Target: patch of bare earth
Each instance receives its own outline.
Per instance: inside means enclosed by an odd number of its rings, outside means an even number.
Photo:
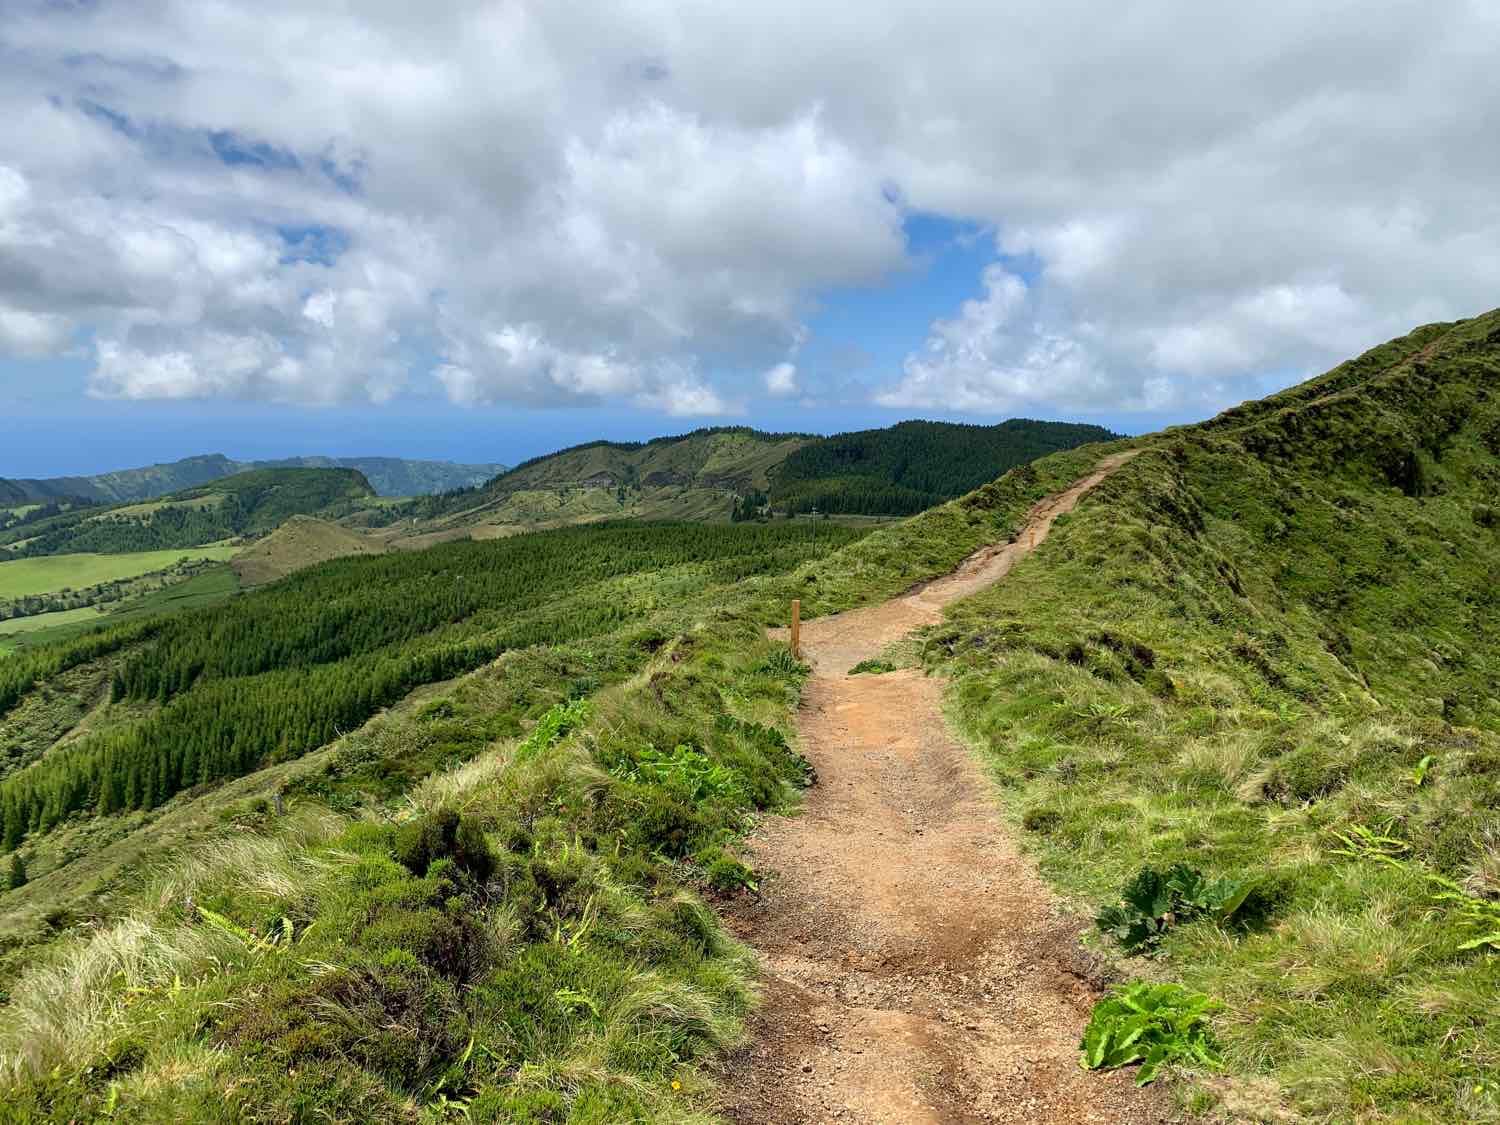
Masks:
[[[1034,507],[1016,541],[978,551],[954,573],[887,603],[811,622],[803,629],[805,655],[812,667],[798,719],[803,749],[820,778],[797,817],[769,820],[749,845],[756,867],[772,872],[759,899],[743,901],[731,914],[731,925],[765,958],[766,1002],[754,1021],[752,1043],[728,1064],[723,1109],[732,1120],[748,1123],[1156,1122],[1170,1117],[1160,1096],[1133,1088],[1130,1074],[1094,1074],[1078,1068],[1078,1040],[1098,991],[1077,951],[1077,922],[1065,917],[1001,823],[982,772],[943,723],[940,683],[913,670],[850,677],[848,670],[915,628],[941,620],[942,607],[999,579],[1046,535],[1052,523],[1129,455],[1103,461],[1094,473]]]

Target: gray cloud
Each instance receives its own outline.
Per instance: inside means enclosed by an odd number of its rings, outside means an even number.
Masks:
[[[803,386],[792,365],[818,290],[876,282],[906,264],[902,216],[917,209],[993,228],[996,261],[875,393],[898,408],[1208,409],[1234,399],[1243,376],[1305,374],[1418,322],[1486,309],[1500,295],[1499,84],[1492,74],[1500,17],[1484,0],[1384,4],[1266,2],[1246,9],[1147,1],[1107,17],[1083,2],[832,6],[468,2],[422,8],[387,0],[354,6],[164,0],[68,7],[14,0],[0,35],[0,352],[54,355],[90,332],[96,394],[141,398],[216,396],[313,402],[379,399],[434,385],[460,404],[626,402],[678,414],[720,414]]]

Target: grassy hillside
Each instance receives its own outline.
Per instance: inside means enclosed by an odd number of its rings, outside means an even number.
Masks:
[[[232,566],[245,586],[258,586],[277,580],[305,567],[351,555],[380,553],[383,549],[381,544],[369,536],[314,517],[296,515],[292,517],[270,534],[248,547],[238,550]]]
[[[102,553],[136,552],[195,547],[223,540],[268,533],[292,515],[327,512],[340,515],[374,496],[368,481],[354,469],[267,469],[242,473],[146,502],[103,508],[79,508],[0,531],[0,547],[19,557],[91,552]]]
[[[690,1120],[702,1099],[692,1060],[729,1042],[749,1001],[748,963],[691,891],[735,887],[751,876],[722,851],[751,809],[789,800],[802,769],[778,730],[798,674],[744,617],[692,623],[755,575],[775,576],[854,537],[836,526],[624,527],[570,531],[325,564],[216,613],[138,631],[117,671],[123,698],[86,733],[12,779],[79,776],[71,767],[116,732],[196,709],[202,721],[270,735],[259,757],[285,793],[290,815],[278,821],[264,800],[212,806],[215,790],[182,793],[155,808],[113,813],[90,806],[20,841],[33,879],[0,899],[15,969],[27,965],[0,1011],[5,1106],[20,1119],[67,1120],[111,1111],[127,1120],[220,1120],[227,1088],[242,1115],[406,1121],[418,1105],[442,1117],[462,1102],[472,1120],[544,1120],[574,1108],[578,1119]],[[340,715],[343,729],[359,725],[358,709],[399,699],[369,676],[407,665],[421,681],[480,665],[482,669],[294,771],[301,745],[279,726],[287,714]],[[138,874],[158,850],[216,838],[222,841],[141,897]],[[64,937],[49,958],[31,959],[25,950],[79,911],[121,919],[89,936]],[[47,683],[61,678],[115,657],[100,645],[53,660]],[[233,663],[180,677],[196,631]],[[132,702],[142,675],[172,680],[166,705]],[[285,625],[297,621],[351,653],[286,641]],[[231,719],[220,711],[226,686],[260,711]],[[355,712],[344,713],[329,691],[343,670]],[[406,825],[381,828],[357,814],[367,808]],[[180,816],[204,801],[230,818]],[[108,945],[106,980],[88,968]],[[293,899],[265,896],[281,877]],[[227,647],[209,637],[227,629],[241,639]]]
[[[388,512],[386,521],[417,521],[425,529],[483,524],[503,526],[582,522],[607,518],[682,519],[727,519],[737,496],[769,487],[769,473],[791,452],[813,439],[808,435],[769,434],[740,427],[710,429],[638,443],[593,442],[524,462],[478,488],[418,501]]]
[[[813,511],[867,514],[912,514],[969,492],[1014,467],[1055,452],[1085,444],[1109,441],[1116,436],[1099,426],[1014,419],[991,427],[920,421],[903,422],[887,428],[844,433],[810,443],[791,452],[775,472],[768,500],[774,510],[794,513]]]
[[[188,637],[145,626],[117,650],[100,644],[56,651],[32,669],[57,694],[74,678],[167,683],[169,703],[125,698],[98,711],[55,761],[77,762],[94,739],[196,701],[206,720],[222,714],[216,686],[236,680],[306,694],[314,714],[331,713],[328,674],[342,661],[356,689],[371,682],[349,659],[260,673],[254,656],[299,661],[309,645],[260,646],[253,620],[302,622],[311,633],[362,645],[363,628],[324,629],[322,618],[356,608],[369,625],[403,633],[402,615],[455,602],[461,620],[391,649],[487,660],[495,645],[518,644],[472,673],[415,692],[368,726],[302,757],[279,758],[236,781],[184,790],[155,808],[106,813],[87,807],[20,841],[34,878],[0,900],[0,983],[13,997],[0,1011],[0,1093],[18,1120],[87,1118],[221,1120],[227,1103],[252,1120],[303,1115],[386,1121],[463,1116],[475,1121],[704,1121],[712,1100],[696,1061],[732,1042],[751,998],[750,967],[699,897],[732,894],[755,879],[730,850],[756,810],[783,806],[807,776],[784,739],[802,670],[762,633],[796,595],[815,613],[859,603],[944,571],[977,544],[1010,534],[1028,505],[1094,459],[1080,450],[1046,470],[1015,474],[972,497],[864,536],[821,521],[748,527],[592,528],[326,564],[235,603],[248,617],[207,616],[190,629],[231,628],[237,642],[213,647],[245,667],[202,667],[184,681],[177,660],[194,660]],[[302,705],[268,695],[260,722],[224,719],[227,729],[278,724]],[[44,701],[46,689],[26,688],[13,717]],[[390,606],[353,597],[390,587]],[[73,935],[65,927],[84,916],[98,923]],[[278,818],[268,797],[280,791],[288,814]],[[161,871],[141,894],[141,871]]]
[[[1204,919],[1168,927],[1157,959],[1124,961],[1130,974],[1181,982],[1226,1004],[1215,1025],[1232,1073],[1259,1081],[1200,1091],[1197,1102],[1253,1119],[1500,1121],[1500,1114],[1500,658],[1497,486],[1500,482],[1500,313],[1470,321],[1426,327],[1298,388],[1166,435],[1090,495],[1006,581],[960,607],[924,641],[927,665],[952,677],[953,714],[993,764],[1010,812],[1048,874],[1090,911],[1115,903],[1144,863],[1162,872],[1177,862],[1250,885],[1249,898],[1227,923]]]
[[[380,496],[406,496],[442,492],[481,484],[504,470],[503,464],[471,464],[383,457],[342,458],[314,456],[262,461],[237,461],[218,453],[184,458],[179,461],[88,476],[0,480],[0,506],[82,499],[91,503],[111,505],[153,499],[247,471],[276,468],[346,468],[361,472]]]
[[[805,434],[771,434],[740,427],[714,428],[637,443],[593,442],[525,462],[481,486],[359,514],[356,523],[387,526],[405,535],[424,536],[468,528],[514,530],[617,519],[724,520],[762,517],[768,504],[780,515],[818,512],[887,517],[914,513],[965,493],[1009,469],[1044,454],[1113,437],[1099,427],[1017,420],[990,427],[915,422],[828,438]]]

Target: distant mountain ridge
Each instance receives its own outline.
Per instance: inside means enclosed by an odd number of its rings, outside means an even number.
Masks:
[[[444,492],[484,483],[506,470],[504,465],[496,463],[471,464],[386,457],[338,457],[311,456],[255,461],[237,461],[219,453],[184,458],[177,461],[87,476],[72,476],[30,479],[0,479],[0,504],[17,505],[75,498],[105,505],[149,500],[250,470],[273,468],[332,468],[353,469],[362,473],[379,496],[405,496]]]
[[[374,489],[359,470],[340,468],[280,468],[250,470],[149,500],[115,505],[65,506],[55,502],[31,518],[0,526],[0,550],[21,557],[87,552],[110,553],[186,548],[269,533],[293,516],[322,514],[335,519],[375,500]]]
[[[1016,419],[990,426],[918,421],[828,437],[798,432],[772,433],[741,426],[712,427],[640,442],[593,441],[527,460],[479,487],[414,500],[357,516],[369,523],[399,524],[411,534],[458,534],[465,528],[513,530],[611,519],[734,520],[809,513],[891,516],[910,514],[957,497],[1019,465],[1043,455],[1118,436],[1099,426]]]

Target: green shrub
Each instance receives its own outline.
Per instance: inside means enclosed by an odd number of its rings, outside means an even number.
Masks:
[[[635,751],[629,764],[617,767],[616,775],[635,783],[660,785],[680,799],[690,802],[712,801],[729,805],[749,804],[743,779],[732,768],[712,762],[707,756],[687,745],[678,745],[668,754],[649,746]]]
[[[1217,1069],[1222,1063],[1208,1024],[1208,1014],[1222,1009],[1222,1005],[1203,994],[1191,992],[1179,985],[1138,982],[1117,988],[1096,1004],[1080,1045],[1083,1056],[1080,1064],[1087,1069],[1112,1069],[1140,1062],[1135,1084],[1142,1087],[1155,1080],[1163,1064],[1182,1062]]]
[[[809,674],[810,668],[791,654],[790,647],[777,645],[757,670],[761,672],[789,680],[797,680]]]
[[[416,715],[417,721],[430,721],[453,718],[457,714],[457,709],[453,700],[448,698],[441,698],[424,703],[418,710]]]
[[[592,712],[591,706],[586,699],[574,699],[569,702],[554,705],[543,714],[533,729],[516,749],[516,760],[523,761],[555,745],[570,732],[587,721]]]
[[[748,866],[719,847],[713,847],[698,857],[703,862],[707,881],[714,889],[724,891],[736,891],[742,888],[752,891],[758,890],[758,883],[754,871]]]
[[[1205,916],[1224,922],[1239,909],[1253,888],[1253,882],[1222,878],[1210,881],[1198,870],[1179,864],[1164,872],[1145,866],[1122,890],[1120,904],[1107,907],[1095,918],[1097,928],[1117,941],[1124,952],[1131,954],[1154,951],[1168,929],[1177,924]]]
[[[478,824],[450,809],[440,809],[402,827],[397,834],[394,847],[395,858],[416,876],[427,875],[430,864],[439,859],[450,858],[459,869],[478,880],[486,880],[495,868],[494,857]]]
[[[1025,830],[1045,835],[1049,834],[1062,824],[1062,815],[1058,810],[1047,807],[1035,807],[1027,810],[1023,815],[1021,823]]]

